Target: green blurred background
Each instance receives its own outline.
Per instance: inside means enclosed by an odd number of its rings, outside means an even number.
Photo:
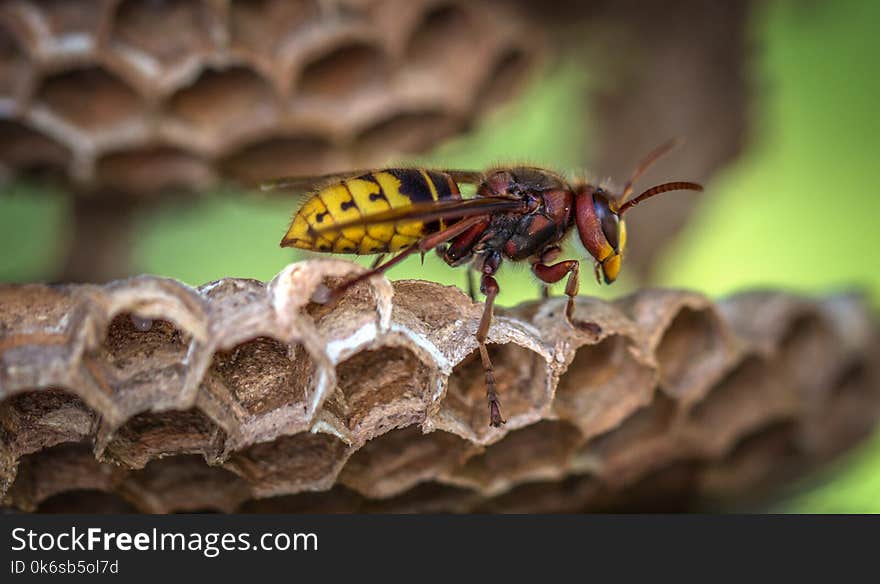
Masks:
[[[751,32],[756,49],[750,71],[757,92],[748,146],[737,162],[706,185],[707,195],[686,229],[662,260],[656,284],[697,289],[716,297],[747,288],[771,286],[818,293],[854,287],[864,290],[876,308],[880,302],[880,198],[873,193],[880,178],[880,165],[875,161],[880,145],[880,66],[880,41],[875,30],[880,18],[880,3],[867,0],[819,3],[776,2],[763,4],[753,13]],[[195,285],[225,276],[269,279],[289,262],[303,256],[277,246],[296,201],[242,196],[219,192],[192,203],[148,215],[137,226],[133,259],[137,271],[167,275]],[[468,137],[450,143],[419,162],[440,166],[478,168],[498,162],[527,161],[575,172],[590,165],[579,157],[594,150],[589,123],[570,123],[583,118],[583,91],[599,83],[571,62],[535,82],[519,102],[500,111]],[[17,184],[0,194],[0,281],[49,280],[57,270],[65,243],[66,198],[35,185]],[[880,512],[880,436],[779,504],[776,510],[812,512]],[[391,278],[424,278],[463,286],[465,272],[448,268],[431,253],[422,268],[416,260],[392,270]],[[536,297],[537,288],[527,269],[507,265],[502,280],[502,305]],[[625,275],[614,287],[597,289],[589,280],[581,292],[613,297],[629,292],[633,284]],[[636,212],[650,213],[649,205]]]

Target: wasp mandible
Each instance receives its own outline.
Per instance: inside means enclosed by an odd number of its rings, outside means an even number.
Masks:
[[[328,301],[332,302],[351,286],[384,272],[412,254],[436,250],[450,267],[468,264],[480,277],[480,290],[486,299],[476,336],[484,372],[491,427],[505,424],[486,342],[499,286],[494,276],[505,259],[516,262],[528,261],[535,276],[547,286],[567,277],[565,319],[570,325],[596,333],[601,332],[596,324],[574,320],[574,301],[579,289],[579,260],[559,260],[563,239],[574,229],[593,260],[596,277],[609,284],[617,279],[626,244],[625,212],[654,195],[675,190],[702,190],[700,183],[677,181],[655,185],[632,198],[634,183],[649,167],[677,144],[672,140],[649,154],[637,167],[619,195],[585,182],[570,182],[557,173],[540,167],[522,166],[496,168],[481,172],[462,170],[433,170],[418,168],[395,168],[355,171],[310,177],[276,179],[263,185],[264,190],[287,189],[310,193],[310,197],[301,205],[280,245],[321,252],[351,254],[379,254],[370,270],[333,288]],[[477,185],[474,198],[464,199],[458,186],[464,184]],[[386,254],[397,254],[385,261]]]

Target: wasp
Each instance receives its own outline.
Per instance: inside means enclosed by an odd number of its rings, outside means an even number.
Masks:
[[[510,166],[481,171],[402,168],[356,171],[309,177],[282,178],[263,184],[263,190],[288,189],[311,194],[297,211],[280,245],[327,253],[378,255],[370,270],[336,286],[325,300],[332,302],[351,286],[382,273],[413,254],[436,250],[447,264],[453,267],[467,265],[481,278],[479,288],[485,299],[483,314],[475,334],[484,371],[490,425],[496,427],[505,423],[486,341],[493,314],[493,305],[500,291],[495,275],[504,261],[529,262],[533,273],[545,288],[566,278],[565,293],[568,298],[563,317],[571,326],[598,334],[599,325],[574,319],[575,299],[579,290],[579,259],[557,261],[562,253],[562,241],[574,230],[593,260],[596,279],[609,285],[619,277],[627,236],[623,215],[641,202],[660,193],[677,190],[702,191],[700,183],[677,181],[656,185],[633,197],[633,183],[657,160],[677,144],[671,140],[643,159],[619,194],[584,181],[571,183],[558,173],[535,166]],[[463,198],[459,185],[476,185],[475,197]]]

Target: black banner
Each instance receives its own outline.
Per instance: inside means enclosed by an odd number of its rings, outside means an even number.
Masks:
[[[859,573],[858,562],[871,566],[880,520],[873,517],[835,516],[666,516],[652,515],[516,516],[258,516],[190,515],[164,516],[72,516],[0,515],[2,538],[2,581],[96,579],[155,582],[159,578],[217,578],[224,582],[257,578],[264,582],[318,577],[328,581],[367,576],[389,580],[450,579],[457,581],[563,576],[589,579],[600,574],[620,578],[694,575],[705,579],[736,574],[748,578],[769,574],[769,566],[784,567],[786,577],[804,571],[816,577],[818,568],[829,566],[837,577]]]

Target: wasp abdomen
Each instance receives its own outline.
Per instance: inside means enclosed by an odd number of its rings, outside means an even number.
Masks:
[[[376,171],[328,185],[318,190],[303,205],[294,218],[283,242],[284,245],[323,252],[362,254],[373,254],[399,251],[414,244],[423,237],[445,227],[442,220],[426,223],[410,220],[393,223],[350,227],[323,235],[318,234],[319,230],[393,209],[403,208],[419,203],[462,198],[456,183],[446,173],[414,168],[401,168]]]

